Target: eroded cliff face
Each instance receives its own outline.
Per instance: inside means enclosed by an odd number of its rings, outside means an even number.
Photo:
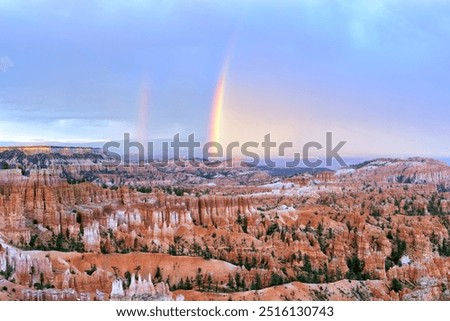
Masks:
[[[450,169],[445,163],[437,160],[416,157],[418,158],[398,159],[379,159],[363,163],[344,170],[338,171],[338,175],[346,179],[353,177],[367,181],[388,182],[415,184],[442,184],[447,187],[450,183]]]
[[[150,169],[121,169],[116,173],[110,173],[119,184],[104,185],[104,181],[69,184],[57,168],[34,170],[24,176],[22,170],[0,170],[0,234],[3,241],[0,251],[0,270],[3,278],[10,282],[9,298],[32,300],[87,300],[176,299],[176,295],[181,294],[188,299],[258,299],[433,300],[449,299],[450,254],[449,233],[449,168],[440,162],[418,159],[405,160],[378,160],[333,173],[306,174],[270,182],[265,174],[252,173],[252,184],[233,186],[214,177],[215,184],[191,185],[193,173],[170,168],[168,176],[175,187],[143,185],[139,177]]]

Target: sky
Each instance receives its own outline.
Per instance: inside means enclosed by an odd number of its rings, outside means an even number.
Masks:
[[[417,156],[450,157],[450,4],[446,1],[299,1],[218,1],[173,1],[169,0],[147,1],[90,1],[0,0],[0,142],[37,143],[49,141],[83,143],[121,139],[125,132],[140,140],[167,139],[178,133],[185,137],[192,132],[202,141],[215,136],[224,144],[236,140],[261,142],[268,132],[276,142],[292,141],[296,147],[313,140],[324,144],[326,132],[332,132],[336,141],[347,141],[342,154],[358,157],[387,156]],[[220,116],[216,110],[220,103]]]

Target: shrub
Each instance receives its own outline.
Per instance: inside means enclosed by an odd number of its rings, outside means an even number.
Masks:
[[[401,282],[396,278],[394,278],[391,283],[391,290],[392,290],[397,293],[401,291],[403,288],[403,286]]]
[[[85,270],[85,271],[90,277],[97,269],[97,268],[95,264],[93,264],[89,270]]]

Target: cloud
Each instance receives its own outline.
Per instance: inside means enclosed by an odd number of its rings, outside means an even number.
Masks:
[[[7,56],[1,56],[0,59],[0,70],[4,72],[6,72],[8,69],[13,67],[14,65],[11,59]]]

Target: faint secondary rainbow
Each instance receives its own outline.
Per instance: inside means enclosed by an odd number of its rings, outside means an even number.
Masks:
[[[150,107],[150,91],[149,86],[147,80],[144,81],[140,90],[140,94],[138,108],[138,116],[137,123],[138,121],[137,132],[137,139],[142,142],[146,142],[149,138],[149,129]]]
[[[228,59],[226,59],[216,84],[214,96],[212,106],[211,116],[209,126],[209,141],[214,142],[220,142],[223,137],[223,115],[224,103],[225,87],[227,78],[228,68]]]

